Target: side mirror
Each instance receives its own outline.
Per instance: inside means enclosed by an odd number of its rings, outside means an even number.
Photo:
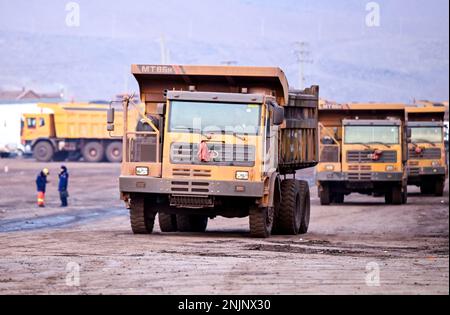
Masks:
[[[284,121],[285,117],[285,111],[283,107],[275,105],[272,112],[273,114],[273,124],[277,126],[282,125]]]
[[[107,124],[114,124],[115,118],[115,110],[114,108],[110,108],[109,110],[108,108],[107,115]]]
[[[412,137],[412,130],[409,128],[407,128],[406,135],[406,137],[410,140]]]

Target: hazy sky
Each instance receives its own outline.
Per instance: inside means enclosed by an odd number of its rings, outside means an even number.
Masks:
[[[80,24],[76,27],[69,27],[66,22],[68,12],[65,6],[71,1],[59,0],[0,0],[0,50],[0,58],[17,58],[16,63],[22,66],[39,55],[35,62],[52,65],[55,58],[59,58],[58,66],[65,61],[57,52],[58,46],[71,52],[74,39],[90,39],[101,42],[130,43],[130,52],[120,54],[123,63],[157,63],[161,61],[160,42],[164,39],[172,63],[206,63],[219,64],[224,61],[236,61],[240,64],[281,66],[285,70],[293,86],[299,85],[298,72],[294,50],[297,41],[307,41],[310,46],[312,64],[307,65],[305,71],[307,84],[322,84],[327,97],[334,98],[354,97],[359,100],[376,89],[396,100],[404,100],[409,97],[448,99],[449,4],[449,0],[385,0],[373,1],[380,6],[380,27],[368,27],[366,23],[368,0],[168,0],[160,1],[138,0],[83,0],[73,1],[80,7]],[[34,47],[14,50],[2,37],[18,32],[32,37]],[[0,83],[5,84],[5,77],[14,79],[15,69],[9,64],[7,73],[2,73],[0,60]],[[82,96],[86,93],[73,85],[68,87]],[[37,54],[46,47],[52,60],[46,60],[43,52]],[[71,85],[62,77],[54,81],[63,85]],[[36,82],[33,74],[29,73],[25,82]],[[96,60],[101,61],[101,56],[86,50]],[[55,34],[67,39],[53,42]],[[352,90],[360,90],[361,94],[352,94]]]

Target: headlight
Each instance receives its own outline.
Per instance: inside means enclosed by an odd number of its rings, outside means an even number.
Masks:
[[[326,165],[325,169],[328,171],[334,171],[335,168],[334,165]]]
[[[391,172],[395,170],[394,166],[386,166],[386,170],[387,172]]]
[[[139,176],[148,176],[149,174],[149,168],[147,167],[136,167],[136,175]]]
[[[236,179],[239,180],[248,180],[249,178],[249,172],[239,171],[237,172],[236,173]]]
[[[433,167],[437,167],[441,166],[441,163],[438,161],[433,161],[432,164]]]

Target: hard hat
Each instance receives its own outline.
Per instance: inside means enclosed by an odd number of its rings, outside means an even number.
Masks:
[[[42,170],[43,174],[48,175],[50,174],[49,170],[46,168],[45,168]]]

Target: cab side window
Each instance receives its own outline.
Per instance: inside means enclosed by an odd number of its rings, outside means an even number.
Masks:
[[[45,119],[44,118],[40,118],[39,127],[44,127],[45,125]]]
[[[27,127],[30,129],[35,129],[36,127],[36,118],[27,118]]]

